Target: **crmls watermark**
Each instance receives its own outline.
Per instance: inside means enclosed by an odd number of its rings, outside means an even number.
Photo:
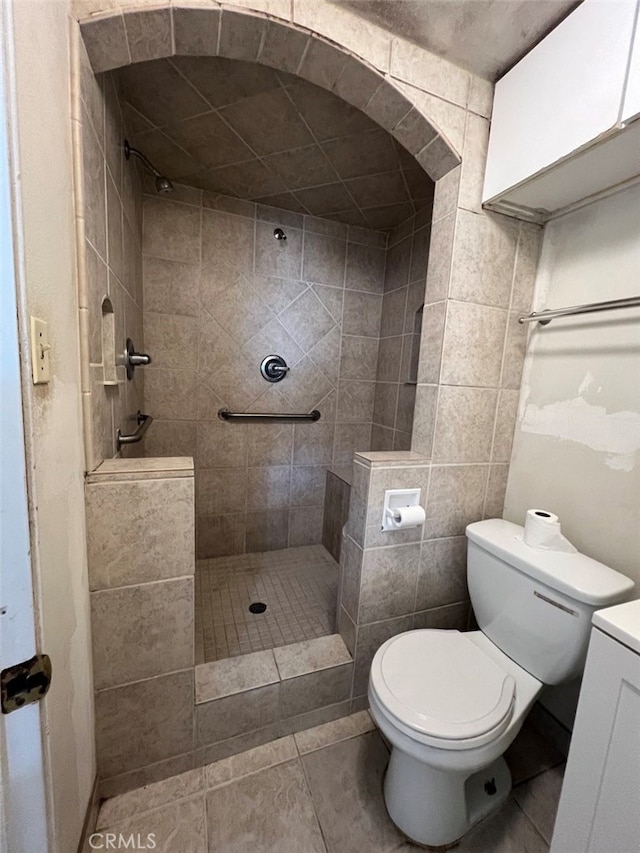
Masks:
[[[108,851],[123,850],[132,850],[136,851],[147,850],[155,850],[157,847],[155,833],[150,833],[145,835],[137,834],[132,834],[103,832],[98,832],[92,834],[89,838],[89,845],[92,850]]]

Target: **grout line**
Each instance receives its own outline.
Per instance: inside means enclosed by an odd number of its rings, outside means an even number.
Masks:
[[[219,12],[218,25],[216,39],[216,56],[220,56],[220,47],[221,39],[223,24],[223,19],[224,9],[219,7]]]
[[[296,742],[296,749],[298,752],[298,761],[303,774],[308,794],[313,808],[314,814],[326,853],[329,851],[329,843],[324,831],[313,793],[309,777],[304,763],[302,760],[302,755],[299,751]]]
[[[154,580],[108,587],[104,587],[97,589],[90,589],[90,595],[93,595],[112,592],[124,589],[130,589],[140,587],[146,587],[158,584],[163,584],[192,579],[194,577],[193,573],[188,575],[182,575],[165,578],[158,578]],[[110,485],[108,483],[95,485]]]
[[[263,52],[266,40],[268,27],[268,19],[265,19],[262,25],[262,30],[260,38],[260,42],[255,57],[250,61],[255,64],[262,65],[260,61],[261,56]],[[278,77],[279,83],[281,79]],[[219,29],[221,30],[221,25]]]
[[[495,445],[502,394],[503,390],[502,385],[504,377],[505,365],[512,313],[512,309],[516,276],[523,232],[523,225],[519,223],[516,248],[514,255],[509,298],[509,303],[506,310],[506,319],[502,350],[500,369],[498,380],[496,403],[490,453],[490,464],[499,464],[494,461]],[[487,476],[482,513],[484,518],[486,514],[487,503],[489,499],[489,489],[491,478],[491,468]],[[517,409],[514,425],[514,431],[517,424]]]
[[[172,670],[168,672],[164,672],[159,674],[122,683],[114,686],[110,686],[96,689],[95,694],[99,694],[121,689],[121,688],[152,681],[158,679],[185,673],[193,673],[194,665],[187,666],[189,667],[176,670]]]
[[[204,816],[204,834],[205,850],[210,850],[208,831],[209,827],[209,810],[208,797],[206,796],[208,789],[205,783],[206,782],[205,765],[201,765],[202,769],[202,792]]]
[[[299,77],[301,80],[304,79],[300,73],[300,71],[304,63],[305,62],[313,40],[312,38],[308,38],[304,48],[302,54],[295,72],[295,76]],[[294,0],[291,0],[292,6],[292,21],[294,16],[293,7]]]
[[[535,832],[543,842],[547,851],[549,848],[549,843],[538,828],[536,824],[532,819],[522,807],[513,794],[513,788],[509,798],[511,801],[524,816],[526,820],[533,828]]]
[[[169,9],[170,17],[170,32],[171,52],[171,56],[174,56],[176,53],[176,48],[174,15],[173,7]]]

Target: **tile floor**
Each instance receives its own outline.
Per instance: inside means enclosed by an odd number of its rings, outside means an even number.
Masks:
[[[338,578],[338,565],[321,544],[302,547],[196,561],[195,586],[195,632],[196,663],[209,662],[324,636],[334,633]],[[256,601],[266,603],[267,609],[263,614],[252,614],[248,605]]]
[[[257,748],[119,796],[102,803],[96,832],[129,838],[133,834],[144,839],[153,832],[155,849],[161,853],[408,853],[422,849],[406,841],[386,815],[382,795],[382,781],[389,754],[366,711],[274,741]],[[461,853],[547,853],[564,770],[563,757],[531,727],[525,726],[507,755],[514,779],[514,791],[501,811],[475,828],[456,849]]]

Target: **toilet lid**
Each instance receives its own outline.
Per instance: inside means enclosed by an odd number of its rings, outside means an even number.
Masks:
[[[411,631],[391,638],[376,652],[371,670],[371,681],[379,699],[392,715],[418,732],[441,739],[465,739],[477,737],[495,728],[511,716],[515,689],[515,680],[460,631],[427,630]]]

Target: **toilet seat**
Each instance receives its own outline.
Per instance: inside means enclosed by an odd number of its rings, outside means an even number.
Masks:
[[[401,729],[419,741],[445,749],[464,749],[479,746],[496,738],[506,729],[512,716],[515,697],[515,680],[461,632],[425,629],[412,631],[392,637],[377,652],[371,667],[370,684],[386,715]]]

